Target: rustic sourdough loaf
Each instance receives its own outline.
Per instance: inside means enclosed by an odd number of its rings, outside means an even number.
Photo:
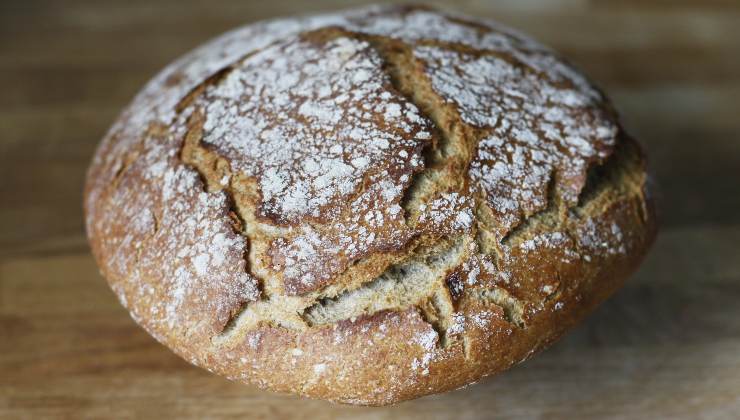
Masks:
[[[342,13],[256,23],[230,32],[178,60],[153,79],[122,114],[98,148],[88,174],[85,199],[88,237],[101,271],[133,318],[157,339],[190,362],[227,377],[277,391],[354,404],[381,405],[461,387],[524,360],[553,341],[619,287],[640,262],[656,231],[641,150],[623,131],[610,104],[596,88],[548,48],[496,24],[415,7],[376,7]]]

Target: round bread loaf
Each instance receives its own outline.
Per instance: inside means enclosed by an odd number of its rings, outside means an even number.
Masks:
[[[518,363],[554,341],[614,291],[638,265],[654,237],[656,227],[641,150],[622,130],[610,103],[585,78],[546,47],[497,24],[415,7],[375,7],[341,13],[263,22],[237,29],[193,51],[157,75],[125,110],[99,146],[89,171],[85,194],[87,233],[101,271],[137,323],[183,358],[220,375],[276,391],[353,404],[382,405],[461,387]]]

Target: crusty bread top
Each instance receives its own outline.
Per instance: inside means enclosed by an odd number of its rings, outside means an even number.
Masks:
[[[209,358],[244,341],[250,331],[266,326],[300,332],[376,314],[417,308],[434,329],[418,338],[430,356],[414,359],[420,371],[427,369],[435,344],[446,340],[465,329],[455,305],[467,292],[491,302],[515,326],[525,326],[537,303],[552,295],[558,286],[557,278],[535,290],[521,288],[505,267],[516,263],[516,255],[564,247],[563,260],[576,261],[595,255],[641,253],[646,239],[627,238],[619,223],[596,217],[613,204],[643,193],[644,173],[639,152],[620,130],[614,112],[599,91],[551,51],[522,36],[487,22],[448,16],[420,8],[371,8],[352,12],[258,23],[226,34],[177,61],[151,81],[119,118],[100,146],[90,169],[86,191],[87,230],[103,272],[132,315],[156,337],[193,361],[211,368]],[[591,177],[610,182],[585,188],[591,168],[602,168],[607,159],[619,166],[604,177],[591,170]]]

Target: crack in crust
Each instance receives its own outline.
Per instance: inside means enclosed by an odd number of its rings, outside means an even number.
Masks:
[[[564,202],[560,200],[556,192],[557,184],[557,174],[555,170],[551,172],[547,186],[547,193],[546,197],[547,205],[541,210],[523,218],[519,223],[511,228],[500,240],[500,244],[506,246],[510,246],[515,238],[522,236],[521,232],[527,230],[531,225],[536,224],[554,228],[566,218],[564,212],[567,207]]]
[[[444,280],[448,272],[462,263],[467,254],[469,237],[463,236],[430,250],[417,250],[414,256],[401,263],[391,266],[381,276],[359,288],[348,291],[331,298],[321,298],[313,305],[305,309],[302,316],[310,326],[331,324],[341,320],[354,318],[364,315],[369,315],[384,310],[404,310],[411,306],[418,306],[420,302],[435,298],[449,301],[444,306],[451,306],[450,297],[439,297],[438,293],[446,288]],[[443,304],[438,304],[436,308],[446,319],[450,311],[439,309]]]
[[[568,220],[587,217],[591,213],[599,212],[608,207],[610,203],[607,196],[610,192],[616,192],[622,196],[643,196],[644,175],[635,176],[641,172],[641,162],[639,149],[632,139],[624,138],[620,139],[612,154],[602,162],[594,164],[589,170],[589,174],[576,204],[568,206],[564,203],[551,200],[546,208],[526,218],[518,225],[510,230],[501,242],[505,246],[514,247],[531,238],[540,232],[548,230],[555,231],[559,229],[568,228]],[[647,218],[647,209],[640,208],[643,221]],[[549,190],[553,192],[554,181],[551,181]]]
[[[228,346],[238,342],[249,331],[261,325],[268,325],[298,330],[326,326],[342,320],[366,316],[385,310],[403,310],[414,306],[421,312],[422,318],[432,326],[440,338],[438,345],[445,348],[457,341],[448,333],[453,324],[454,299],[445,281],[448,275],[468,257],[470,246],[476,239],[466,235],[452,240],[450,244],[432,249],[416,249],[402,262],[392,265],[380,276],[354,289],[330,296],[323,296],[319,293],[304,297],[279,297],[271,302],[267,301],[248,303],[229,328],[214,339],[214,344]],[[576,213],[594,211],[593,207],[608,207],[610,201],[606,196],[608,191],[620,190],[624,195],[639,194],[644,180],[630,176],[640,164],[638,152],[634,144],[625,141],[616,149],[614,156],[599,166],[598,175],[593,175],[585,188],[587,192],[577,206],[570,207],[568,211]],[[557,205],[531,216],[508,236],[504,245],[510,248],[536,236],[542,229],[555,231],[563,230],[570,235],[569,220],[576,216],[557,217],[560,211]],[[506,321],[519,328],[527,328],[524,314],[527,303],[517,298],[502,287],[474,289],[471,297],[499,307],[503,310]],[[550,301],[561,291],[557,290],[545,297],[545,301]]]
[[[414,176],[411,184],[404,193],[402,204],[408,224],[412,227],[418,223],[423,203],[428,202],[436,195],[444,191],[463,191],[465,187],[466,173],[478,142],[475,130],[466,124],[462,124],[453,107],[446,103],[433,91],[430,80],[424,74],[421,62],[414,57],[412,46],[399,40],[381,36],[372,36],[356,32],[346,32],[352,36],[368,41],[380,54],[386,65],[386,70],[395,88],[405,96],[407,100],[417,106],[428,120],[432,122],[436,135],[425,149],[425,169]]]

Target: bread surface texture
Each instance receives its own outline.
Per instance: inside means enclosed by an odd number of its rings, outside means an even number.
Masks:
[[[183,358],[214,373],[271,390],[350,404],[384,405],[465,386],[520,362],[553,342],[617,289],[637,267],[655,236],[656,225],[641,148],[622,129],[610,102],[588,80],[550,49],[495,23],[418,7],[382,6],[323,15],[260,22],[231,31],[177,60],[149,82],[120,116],[100,144],[88,172],[84,201],[88,239],[104,277],[137,323]]]

